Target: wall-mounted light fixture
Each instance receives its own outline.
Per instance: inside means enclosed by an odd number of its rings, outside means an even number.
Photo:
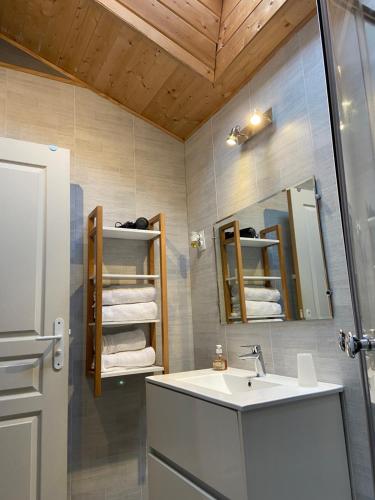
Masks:
[[[257,134],[265,128],[272,123],[272,107],[265,112],[262,112],[256,109],[254,109],[250,115],[247,125],[242,129],[238,125],[232,128],[226,140],[227,144],[231,146],[237,145],[241,145],[252,137]]]
[[[240,126],[237,125],[231,129],[230,133],[227,138],[226,141],[228,145],[233,146],[239,144],[240,137],[242,139],[243,139],[247,140],[247,136],[243,136],[241,133]]]
[[[204,230],[197,232],[196,231],[192,231],[190,237],[190,243],[192,247],[193,248],[201,250],[206,250],[206,247]]]

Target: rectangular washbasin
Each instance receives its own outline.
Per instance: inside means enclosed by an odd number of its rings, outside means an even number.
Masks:
[[[232,374],[228,373],[214,372],[202,376],[190,377],[185,381],[191,384],[200,387],[209,389],[226,394],[233,394],[247,392],[255,390],[264,389],[275,387],[279,384],[269,382],[253,376]]]
[[[281,404],[302,399],[317,397],[323,394],[331,394],[343,391],[342,386],[324,383],[319,383],[314,387],[300,387],[297,379],[268,373],[265,377],[256,377],[256,373],[251,371],[229,367],[227,370],[221,372],[211,369],[195,370],[187,372],[176,373],[147,377],[147,382],[180,392],[241,411],[246,411],[269,405]]]

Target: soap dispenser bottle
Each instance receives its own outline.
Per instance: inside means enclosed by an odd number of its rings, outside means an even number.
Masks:
[[[213,361],[213,369],[219,371],[226,370],[227,368],[227,362],[222,353],[222,345],[216,345],[216,356],[214,360]]]

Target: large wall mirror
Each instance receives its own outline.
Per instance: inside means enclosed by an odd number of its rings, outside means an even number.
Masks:
[[[268,321],[309,320],[332,319],[331,293],[328,282],[320,224],[315,179],[311,178],[246,208],[214,224],[215,246],[221,322],[226,324]]]

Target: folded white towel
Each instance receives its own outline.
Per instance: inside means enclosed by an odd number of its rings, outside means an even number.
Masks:
[[[144,331],[140,329],[136,329],[126,332],[117,333],[111,334],[107,334],[102,336],[102,354],[112,354],[120,352],[129,351],[133,351],[143,349],[146,347],[146,339]]]
[[[144,302],[146,303],[123,304],[102,307],[102,322],[115,322],[138,321],[142,321],[153,320],[157,318],[158,310],[157,304],[154,302]]]
[[[152,347],[148,347],[141,350],[135,351],[121,352],[113,354],[102,354],[102,371],[117,367],[130,368],[143,367],[152,366],[155,362],[155,352]]]
[[[245,300],[250,301],[255,301],[278,302],[280,299],[280,294],[279,290],[273,288],[267,287],[244,287]],[[238,292],[238,285],[233,285],[231,288],[232,297],[238,299],[239,295]]]
[[[263,317],[276,315],[280,315],[282,312],[280,304],[273,302],[251,301],[246,301],[246,312],[247,316],[261,316]],[[237,315],[240,314],[240,306],[238,302],[233,305],[233,313]]]
[[[108,305],[125,304],[138,303],[151,302],[156,300],[156,288],[151,285],[124,285],[120,286],[109,286],[103,288],[102,297],[102,306]]]

